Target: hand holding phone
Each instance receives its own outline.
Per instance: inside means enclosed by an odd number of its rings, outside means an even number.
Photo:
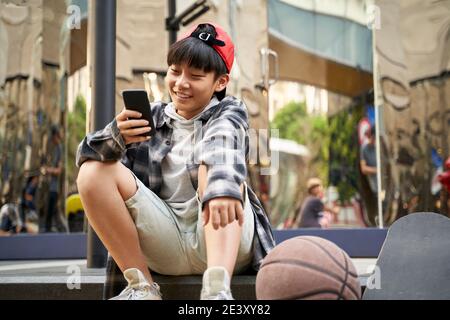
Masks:
[[[121,134],[125,140],[125,144],[147,141],[155,132],[154,130],[153,119],[151,115],[151,110],[146,91],[144,90],[124,90],[122,93],[125,105],[125,109],[115,117]]]

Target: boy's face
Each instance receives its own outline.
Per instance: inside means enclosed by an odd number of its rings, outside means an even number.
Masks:
[[[181,65],[172,64],[168,69],[167,75],[165,80],[172,100],[178,113],[186,119],[189,119],[200,113],[207,105],[210,101],[214,92],[218,92],[224,89],[228,83],[229,79],[229,75],[223,75],[215,80],[215,72],[204,72],[203,70],[190,67],[185,64]]]

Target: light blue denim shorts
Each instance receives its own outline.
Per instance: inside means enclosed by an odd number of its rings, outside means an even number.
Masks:
[[[138,179],[134,175],[137,186],[137,191],[132,197],[124,202],[136,226],[142,251],[151,270],[160,274],[169,275],[184,275],[201,274],[207,269],[206,246],[202,218],[201,203],[197,190],[198,214],[197,218],[187,223],[174,213],[165,201],[161,199]],[[251,265],[254,234],[254,217],[250,202],[248,198],[247,185],[244,181],[244,221],[238,255],[234,271],[235,275],[244,271]]]

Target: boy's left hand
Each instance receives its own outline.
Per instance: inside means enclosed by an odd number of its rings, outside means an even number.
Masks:
[[[241,201],[231,197],[219,197],[209,200],[206,204],[203,213],[204,226],[207,225],[210,220],[214,229],[216,230],[220,227],[224,227],[235,220],[239,220],[239,225],[242,226],[244,218],[244,212],[242,206]]]

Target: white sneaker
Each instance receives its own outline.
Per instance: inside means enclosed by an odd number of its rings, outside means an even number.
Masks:
[[[160,292],[160,288],[156,282],[150,284],[145,277],[141,271],[135,268],[131,268],[124,271],[124,276],[128,283],[128,286],[117,296],[110,299],[111,300],[162,300],[162,296]]]
[[[211,267],[206,270],[203,275],[203,282],[200,300],[234,300],[232,296],[229,284],[230,284],[230,279],[229,275],[227,271],[224,267]]]

